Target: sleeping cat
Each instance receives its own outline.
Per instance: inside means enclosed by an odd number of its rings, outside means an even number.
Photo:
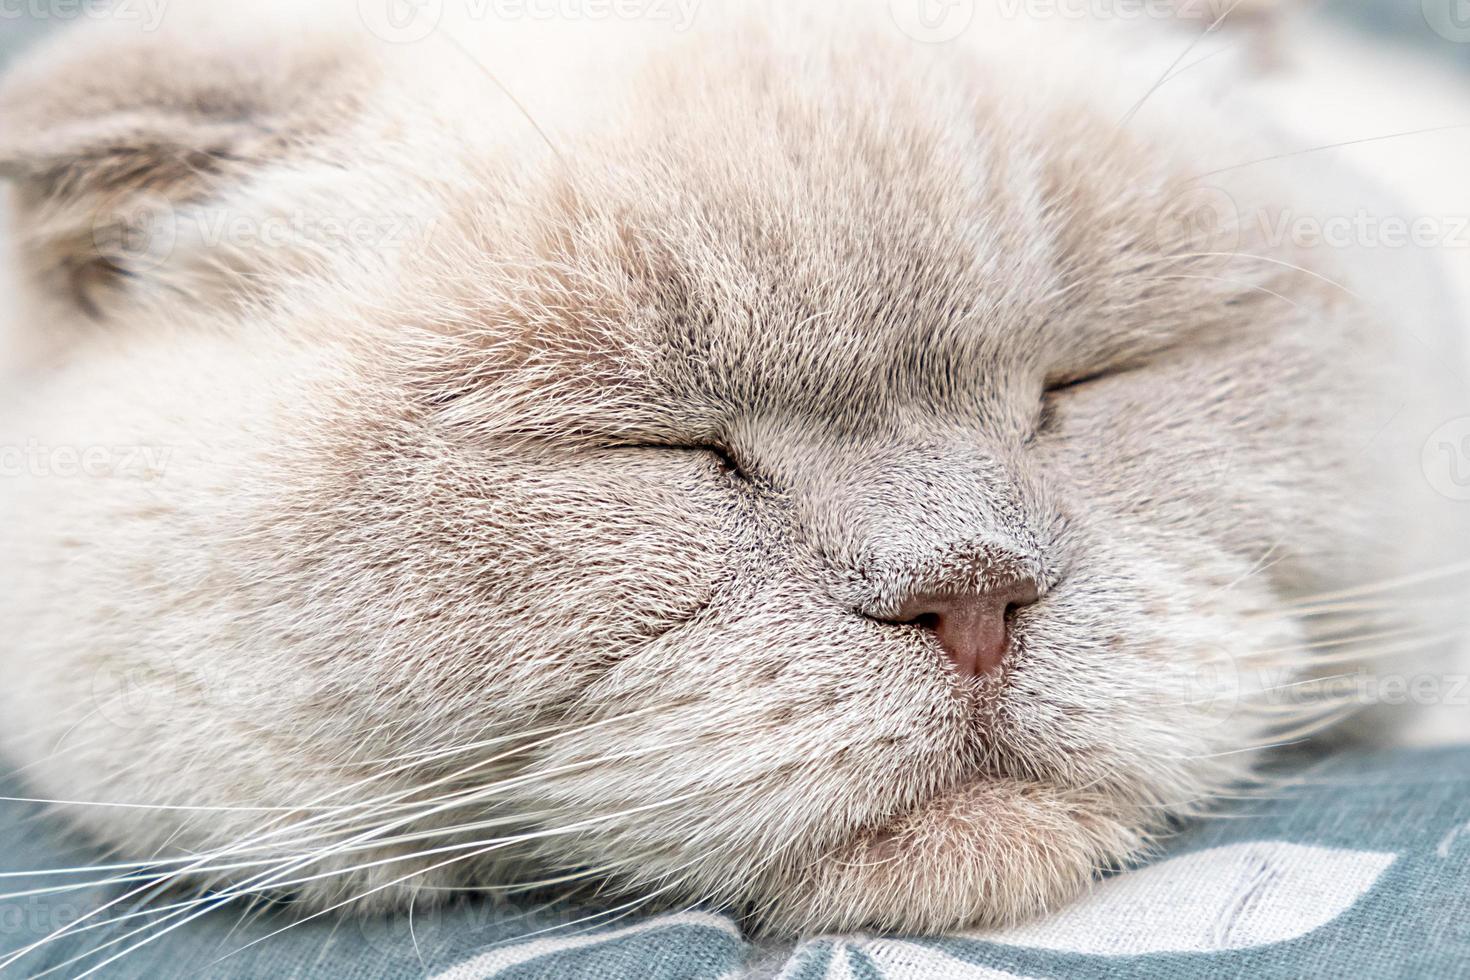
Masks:
[[[1351,213],[1371,191],[1312,154],[1259,165],[1298,148],[1222,65],[1176,60],[1189,41],[1154,25],[1087,24],[986,11],[947,44],[914,40],[882,8],[702,6],[696,25],[445,21],[421,38],[385,38],[339,10],[232,10],[171,6],[159,31],[88,24],[39,49],[0,88],[0,168],[13,182],[5,388],[0,746],[40,796],[121,856],[216,891],[180,918],[237,895],[294,894],[307,909],[407,907],[465,888],[593,885],[627,895],[632,907],[709,902],[774,933],[856,928],[919,931],[1016,920],[1059,905],[1105,869],[1136,860],[1163,829],[1247,784],[1266,746],[1328,726],[1352,706],[1290,693],[1366,651],[1375,635],[1426,640],[1425,597],[1390,591],[1406,575],[1431,583],[1455,544],[1419,455],[1433,429],[1465,412],[1452,325],[1417,259],[1272,235],[1285,219]]]

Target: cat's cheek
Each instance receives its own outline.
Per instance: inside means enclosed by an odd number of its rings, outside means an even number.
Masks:
[[[447,731],[525,724],[562,714],[608,667],[699,616],[728,575],[730,519],[708,474],[684,464],[622,467],[576,455],[521,446],[484,451],[415,427],[371,433],[347,419],[295,441],[301,459],[282,460],[272,477],[277,490],[239,520],[261,530],[246,536],[241,566],[267,569],[255,594],[232,593],[256,646],[285,661],[302,694],[271,693],[269,714],[282,725],[317,702],[352,706],[338,719],[356,731],[389,730],[410,712]]]
[[[1124,798],[1150,797],[1160,804],[1210,795],[1240,776],[1274,709],[1260,700],[1263,689],[1291,680],[1291,663],[1280,660],[1302,640],[1288,620],[1263,614],[1275,601],[1258,565],[1200,540],[1193,543],[1188,563],[1168,558],[1172,535],[1124,520],[1107,520],[1093,514],[1093,523],[1081,538],[1069,577],[1022,631],[1023,657],[1010,678],[1005,725],[999,728],[1001,755],[1062,786],[1110,787]]]
[[[683,471],[572,467],[552,472],[540,471],[503,484],[496,500],[483,502],[485,532],[477,542],[486,572],[479,588],[486,615],[508,628],[501,632],[524,648],[537,648],[558,665],[573,665],[580,670],[600,670],[655,639],[695,619],[708,606],[721,583],[729,580],[731,526],[714,489],[689,480]]]

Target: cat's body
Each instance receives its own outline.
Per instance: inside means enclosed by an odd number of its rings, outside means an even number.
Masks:
[[[1284,147],[1242,109],[1215,108],[1187,77],[1147,94],[1155,68],[1117,75],[1114,43],[1066,24],[994,23],[953,45],[916,44],[885,18],[779,15],[683,36],[654,24],[603,45],[537,28],[526,38],[470,31],[395,48],[357,30],[191,29],[181,55],[164,35],[69,41],[6,89],[0,159],[19,180],[21,297],[27,371],[6,405],[2,442],[40,448],[4,486],[0,744],[45,797],[94,802],[67,815],[129,856],[202,854],[195,877],[300,891],[317,908],[370,892],[367,903],[406,903],[421,885],[494,885],[581,874],[663,900],[728,902],[771,929],[866,927],[928,930],[1021,917],[1056,903],[1248,774],[1257,747],[1312,717],[1263,692],[1312,672],[1321,614],[1297,615],[1292,600],[1432,566],[1443,534],[1417,455],[1438,412],[1449,323],[1376,306],[1350,252],[1261,241],[1259,215],[1321,213],[1297,179],[1240,166]],[[990,677],[958,679],[927,630],[891,622],[911,595],[990,589],[1001,572],[1035,581],[1040,600],[1014,612],[1005,667]],[[45,94],[46,76],[105,59],[121,67],[66,94]],[[70,447],[92,460],[98,469],[60,476],[56,449]],[[252,228],[312,228],[263,248]],[[327,220],[368,215],[356,233]]]

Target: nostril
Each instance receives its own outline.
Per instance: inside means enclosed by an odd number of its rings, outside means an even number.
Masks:
[[[1039,590],[1035,582],[1029,579],[1021,579],[993,589],[973,592],[945,592],[916,595],[902,605],[888,622],[917,626],[931,631],[961,677],[976,677],[995,672],[1002,664],[1010,647],[1009,626],[1016,610],[1038,600]]]
[[[940,615],[936,613],[923,613],[910,620],[900,621],[902,623],[909,623],[931,631],[937,631],[941,621]]]
[[[1033,604],[1039,600],[1039,587],[1035,580],[1026,577],[1011,584],[1008,591],[1009,599],[1007,606],[1008,611]]]

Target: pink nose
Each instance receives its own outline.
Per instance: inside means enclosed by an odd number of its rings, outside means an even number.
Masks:
[[[934,592],[917,595],[901,605],[891,621],[918,625],[931,629],[961,677],[972,678],[992,673],[1001,666],[1008,648],[1008,615],[1014,608],[1036,602],[1039,590],[1033,580],[1028,578],[1013,581],[987,591],[971,593]]]

